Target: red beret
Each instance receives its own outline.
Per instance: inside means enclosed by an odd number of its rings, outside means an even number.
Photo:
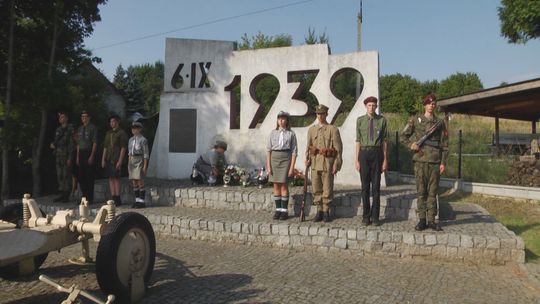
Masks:
[[[424,97],[423,100],[423,104],[426,105],[428,104],[436,101],[436,96],[432,93],[430,93]]]
[[[370,96],[368,97],[365,99],[364,99],[363,103],[364,101],[364,105],[365,105],[370,102],[378,103],[376,102],[378,101],[376,97],[372,96]]]

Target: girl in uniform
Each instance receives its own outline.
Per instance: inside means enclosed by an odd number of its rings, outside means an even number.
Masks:
[[[144,181],[143,179],[147,172],[149,155],[149,151],[147,139],[141,134],[142,124],[136,121],[137,122],[133,122],[131,130],[133,135],[129,140],[128,145],[128,153],[129,157],[128,162],[128,170],[129,178],[132,182],[134,190],[135,201],[131,208],[142,208],[146,207],[145,202],[145,196]]]

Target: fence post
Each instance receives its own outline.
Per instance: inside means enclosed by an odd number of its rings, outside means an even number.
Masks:
[[[462,131],[460,128],[458,135],[458,177],[457,175],[458,180],[461,180],[462,176]]]
[[[399,134],[397,130],[395,133],[395,152],[396,166],[396,170],[399,174],[400,171],[399,164]]]

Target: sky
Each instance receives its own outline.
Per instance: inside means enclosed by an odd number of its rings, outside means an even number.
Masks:
[[[318,34],[326,33],[333,54],[354,52],[357,48],[357,16],[360,7],[359,0],[151,0],[111,0],[100,8],[102,21],[95,24],[93,35],[85,40],[85,46],[104,61],[97,66],[109,79],[113,78],[117,65],[125,67],[165,60],[165,37],[235,41],[239,41],[245,32],[250,37],[260,32],[266,35],[291,34],[294,45],[302,44],[310,26]],[[434,80],[440,81],[457,72],[474,72],[478,74],[485,88],[497,86],[504,82],[511,83],[540,77],[540,39],[532,40],[523,45],[511,44],[501,35],[497,8],[501,5],[499,0],[363,0],[362,50],[379,51],[380,75],[399,73],[409,75],[421,81]]]

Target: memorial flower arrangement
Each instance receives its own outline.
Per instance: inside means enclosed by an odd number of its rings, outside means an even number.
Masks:
[[[288,179],[289,186],[302,186],[304,185],[305,177],[303,173],[299,170],[295,168],[293,171],[293,175]]]
[[[245,170],[240,167],[236,165],[228,165],[225,169],[223,178],[224,186],[225,187],[232,185],[236,185],[240,184],[241,176],[241,172],[245,172]]]

